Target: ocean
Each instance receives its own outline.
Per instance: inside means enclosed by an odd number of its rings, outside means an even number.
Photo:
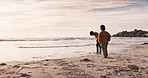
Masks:
[[[17,39],[12,38],[4,39],[0,39],[0,61],[8,61],[31,60],[51,59],[67,58],[72,57],[76,57],[90,55],[94,55],[96,51],[96,42],[94,37],[61,37],[57,38],[29,38]],[[112,37],[108,47],[108,51],[109,53],[122,52],[122,50],[129,50],[128,46],[132,45],[133,44],[141,44],[145,42],[148,42],[148,40],[147,38],[143,38],[137,37],[139,38],[131,37]]]

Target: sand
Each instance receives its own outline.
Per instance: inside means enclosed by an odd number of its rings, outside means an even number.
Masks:
[[[108,58],[103,58],[103,55],[97,55],[97,54],[79,57],[70,58],[58,59],[49,59],[34,61],[20,61],[4,62],[0,62],[0,77],[3,78],[148,78],[148,46],[147,44],[145,45],[133,45],[129,47],[131,49],[124,51],[111,53]]]

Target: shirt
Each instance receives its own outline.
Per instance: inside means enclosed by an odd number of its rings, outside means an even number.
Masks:
[[[104,42],[105,42],[108,41],[106,42],[110,41],[111,37],[111,35],[106,31],[101,31],[98,35],[98,41],[99,43]]]

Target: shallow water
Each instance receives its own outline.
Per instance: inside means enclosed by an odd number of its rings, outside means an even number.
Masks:
[[[34,38],[16,39],[1,39],[0,42],[0,60],[3,61],[21,60],[35,60],[49,58],[49,59],[64,58],[72,57],[83,56],[90,54],[95,54],[96,48],[95,43],[95,38],[93,37],[67,37],[63,38]],[[146,38],[136,38],[124,37],[126,38],[118,37],[113,37],[110,42],[108,47],[108,51],[109,53],[116,52],[121,52],[121,50],[125,50],[128,49],[127,47],[132,44],[141,44],[145,42],[148,42],[148,39]]]

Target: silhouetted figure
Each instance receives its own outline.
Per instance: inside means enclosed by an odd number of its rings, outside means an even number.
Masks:
[[[99,52],[101,55],[101,47],[99,43],[98,42],[98,33],[96,32],[90,31],[90,35],[93,36],[95,36],[96,40],[96,48],[97,52],[96,50],[97,55]],[[100,48],[100,52],[99,50]]]
[[[105,26],[106,25],[101,25],[100,27],[101,31],[98,35],[98,39],[97,37],[98,41],[99,45],[100,43],[102,50],[103,48],[103,52],[104,58],[107,58],[108,56],[107,48],[108,44],[109,40],[110,42],[111,36],[107,31],[104,30],[106,29]]]

